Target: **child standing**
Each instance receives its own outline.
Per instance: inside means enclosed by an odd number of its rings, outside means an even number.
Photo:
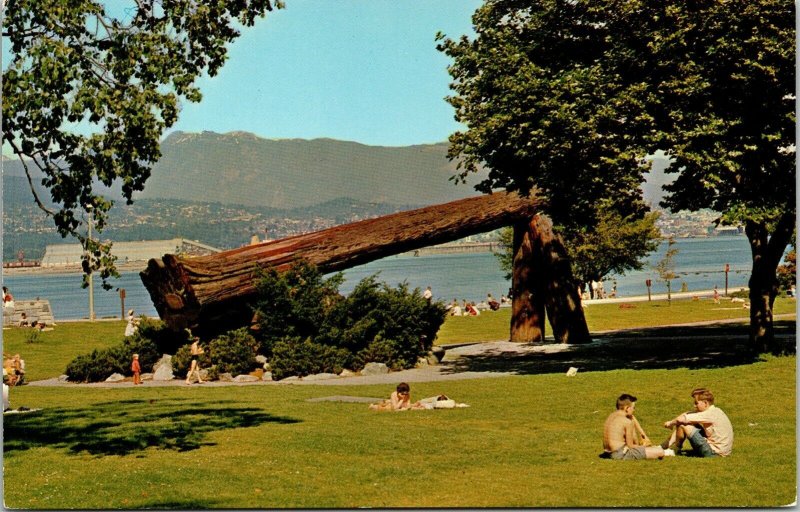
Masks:
[[[141,384],[140,371],[139,355],[135,353],[133,356],[133,360],[131,365],[131,369],[133,373],[133,384],[136,385]]]

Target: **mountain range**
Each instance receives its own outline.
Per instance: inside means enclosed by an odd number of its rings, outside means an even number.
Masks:
[[[281,208],[305,207],[344,197],[366,202],[399,205],[425,205],[450,201],[479,194],[473,188],[482,176],[472,176],[468,184],[456,184],[448,178],[456,174],[456,164],[447,159],[447,143],[395,147],[373,146],[330,139],[265,139],[246,132],[219,134],[212,132],[192,133],[174,132],[161,143],[162,157],[154,167],[146,188],[138,197],[151,198],[212,201],[227,204]]]
[[[311,206],[341,198],[379,204],[420,206],[451,201],[475,195],[474,185],[486,176],[485,171],[470,176],[466,184],[456,184],[450,179],[456,172],[456,163],[447,158],[447,142],[400,147],[370,146],[354,142],[329,139],[266,139],[247,132],[213,133],[208,131],[200,133],[173,132],[161,142],[162,158],[155,164],[145,189],[133,197],[141,199],[170,199],[286,209]],[[8,204],[31,200],[22,165],[16,160],[3,157],[4,201]],[[660,187],[671,178],[662,172],[668,161],[664,156],[654,156],[652,170],[643,186],[645,199],[656,206],[663,194]],[[42,174],[29,165],[41,198],[46,201],[49,196],[38,183]],[[116,200],[121,199],[118,187],[110,189],[100,186],[98,190]]]

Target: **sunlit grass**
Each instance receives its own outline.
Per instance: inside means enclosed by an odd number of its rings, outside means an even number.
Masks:
[[[26,379],[30,381],[59,376],[63,374],[68,363],[77,355],[88,353],[95,349],[103,349],[121,342],[124,337],[125,321],[106,321],[86,322],[60,322],[53,330],[38,333],[37,340],[32,343],[28,342],[33,329],[14,327],[3,330],[3,353],[10,355],[20,353],[26,362]]]
[[[796,490],[795,427],[796,384],[795,357],[770,358],[760,363],[722,368],[587,372],[572,378],[554,374],[411,384],[414,398],[442,393],[472,405],[466,409],[393,413],[373,413],[364,403],[306,402],[308,398],[339,395],[387,397],[392,385],[346,386],[151,387],[106,389],[21,387],[13,391],[14,406],[43,407],[39,413],[5,416],[5,506],[12,508],[177,508],[506,507],[773,507],[793,502]],[[735,426],[736,438],[732,457],[706,461],[680,457],[659,461],[624,463],[600,459],[602,423],[620,392],[638,395],[637,415],[650,436],[657,440],[668,433],[659,424],[691,406],[690,389],[702,385],[711,387]]]
[[[739,304],[723,300],[719,305],[708,299],[697,300],[686,299],[673,301],[631,302],[621,307],[620,303],[608,304],[589,303],[585,305],[585,313],[590,332],[643,327],[651,327],[685,323],[738,319],[744,322],[748,321],[750,312]],[[436,344],[445,344],[484,341],[509,340],[510,308],[504,308],[495,312],[487,311],[476,317],[449,317],[438,333]],[[774,314],[796,314],[796,300],[777,297],[774,308]],[[549,324],[546,333],[551,333]]]

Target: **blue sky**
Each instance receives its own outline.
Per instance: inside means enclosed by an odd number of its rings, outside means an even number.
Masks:
[[[480,4],[478,0],[286,0],[286,8],[272,13],[252,27],[244,29],[240,38],[230,47],[229,60],[215,78],[203,78],[199,84],[205,98],[198,104],[185,103],[175,130],[223,132],[241,130],[270,138],[306,138],[327,137],[376,145],[394,146],[443,141],[460,126],[453,120],[453,108],[443,100],[449,93],[448,58],[436,50],[435,35],[438,30],[453,38],[471,32],[471,15]]]
[[[461,126],[453,119],[453,109],[444,99],[449,93],[448,58],[436,49],[435,34],[440,31],[453,38],[472,33],[471,16],[482,0],[285,0],[286,7],[256,21],[255,26],[243,28],[241,36],[229,48],[228,60],[215,77],[202,77],[198,83],[204,96],[200,103],[183,102],[179,120],[165,135],[177,130],[190,132],[211,131],[219,132],[246,131],[267,138],[312,138],[325,137],[359,142],[370,145],[399,146],[443,141]],[[110,12],[124,16],[124,12],[114,12],[123,5],[114,0],[109,3]],[[5,60],[9,58],[7,46],[3,51]]]

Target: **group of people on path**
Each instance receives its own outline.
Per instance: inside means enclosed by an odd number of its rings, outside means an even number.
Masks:
[[[692,448],[692,455],[702,457],[724,457],[731,454],[734,437],[732,424],[726,414],[719,408],[714,405],[715,399],[713,393],[706,388],[696,388],[691,393],[694,403],[694,411],[683,413],[664,423],[664,427],[671,430],[670,436],[662,443],[654,446],[645,433],[634,414],[637,398],[629,394],[623,394],[618,397],[615,411],[609,415],[604,424],[603,439],[604,452],[601,457],[617,460],[632,460],[659,459],[680,453],[687,439]]]

